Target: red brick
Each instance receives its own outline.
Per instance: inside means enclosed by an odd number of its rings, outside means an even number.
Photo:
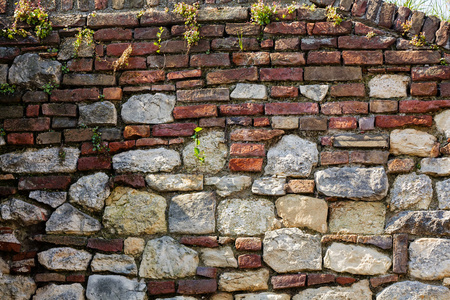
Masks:
[[[105,52],[104,45],[95,45],[95,52],[96,56],[100,57],[104,56]]]
[[[90,238],[87,244],[87,248],[107,252],[122,252],[123,248],[123,239],[112,239],[108,240],[97,238]]]
[[[77,115],[77,106],[76,104],[56,103],[46,103],[42,105],[42,111],[43,115],[50,116],[57,116],[76,117]]]
[[[256,254],[246,254],[242,255],[239,255],[238,258],[238,262],[239,268],[244,269],[249,269],[258,268],[262,266],[261,260],[261,256]]]
[[[262,127],[269,126],[270,124],[270,119],[265,117],[260,117],[262,118],[254,118],[253,123],[254,126],[257,127]]]
[[[302,39],[301,44],[301,48],[303,51],[312,50],[318,50],[321,48],[337,48],[337,38],[335,37],[330,37],[326,38],[316,38]]]
[[[250,103],[245,103],[243,104],[236,104],[222,105],[219,107],[221,115],[230,116],[252,115],[254,115],[263,114],[264,110],[264,105],[262,104]]]
[[[234,158],[229,160],[229,169],[232,171],[253,172],[260,172],[262,169],[263,159],[261,158]]]
[[[206,77],[207,83],[208,85],[213,84],[225,84],[246,81],[258,81],[258,72],[256,67],[249,67],[251,68],[232,69],[228,70],[224,70],[213,72],[208,73]]]
[[[29,117],[38,117],[39,115],[40,109],[40,105],[28,105],[26,108],[26,116]]]
[[[152,87],[152,91],[160,92],[175,91],[175,86],[172,84],[164,84],[160,85],[153,85]]]
[[[434,112],[439,110],[443,108],[449,108],[450,106],[450,100],[432,100],[428,101],[410,100],[406,100],[404,101],[400,101],[399,104],[399,112],[402,113],[421,113]]]
[[[151,68],[184,68],[188,67],[189,63],[189,56],[185,55],[166,55],[165,57],[163,56],[151,56],[147,57],[147,63],[150,69]]]
[[[202,73],[203,72],[199,69],[195,69],[197,70],[187,70],[181,71],[171,72],[167,74],[167,79],[170,80],[175,80],[191,78],[201,77]]]
[[[298,96],[299,92],[299,91],[297,87],[283,86],[273,86],[271,89],[271,94],[270,96],[274,98],[294,98]]]
[[[186,53],[188,50],[186,41],[176,40],[172,40],[174,41],[166,41],[161,43],[161,47],[160,49],[161,53],[167,54],[170,53]],[[210,46],[209,41],[205,40],[200,40],[197,44],[192,46],[189,50],[192,53],[203,52],[203,53],[210,50]]]
[[[108,5],[108,1],[106,0],[95,0],[95,9],[97,10],[101,10],[106,9]]]
[[[286,6],[285,8],[278,7],[276,13],[271,16],[271,21],[284,20],[295,20],[296,18],[296,11],[293,11],[291,14]]]
[[[67,282],[71,282],[82,283],[86,281],[86,279],[85,275],[81,274],[69,274],[71,275],[67,275],[66,280]]]
[[[319,114],[319,105],[316,103],[305,102],[303,103],[267,103],[265,106],[265,115],[290,115],[311,114]]]
[[[341,285],[348,285],[352,284],[358,280],[355,278],[349,277],[345,277],[339,276],[337,277],[336,278],[336,283],[340,284]]]
[[[258,251],[262,249],[262,245],[261,240],[260,238],[248,237],[241,237],[236,239],[235,244],[236,250],[243,251]]]
[[[422,50],[418,51],[401,51],[395,50],[397,51],[385,51],[385,64],[404,64],[408,65],[417,64],[423,65],[424,64],[436,64],[440,62],[441,56],[440,52],[438,51],[427,50],[423,51]]]
[[[70,176],[43,176],[39,177],[23,177],[19,179],[18,188],[20,190],[24,190],[29,191],[33,190],[48,189],[54,190],[55,189],[60,189],[64,190],[67,189],[71,181]]]
[[[249,117],[228,117],[226,120],[226,124],[229,125],[235,125],[246,126],[250,126],[252,122],[252,119]]]
[[[300,39],[298,38],[283,38],[275,41],[275,48],[273,48],[277,51],[297,50],[300,48]]]
[[[100,94],[98,89],[96,88],[79,88],[81,89],[63,90],[53,90],[50,99],[53,102],[78,102],[88,100],[98,100],[98,98]]]
[[[398,158],[394,158],[396,159],[390,160],[388,162],[388,170],[387,172],[391,174],[408,173],[412,171],[415,167],[415,163],[413,159],[409,158],[402,159]]]
[[[332,129],[356,129],[357,127],[357,122],[356,118],[352,117],[338,117],[334,118],[330,118],[329,123],[329,128]]]
[[[30,103],[47,102],[48,100],[48,94],[42,91],[28,91],[23,95],[22,100],[22,101],[26,103]],[[17,101],[18,102],[20,101],[20,97]]]
[[[230,148],[230,155],[237,156],[265,156],[265,148],[263,144],[249,144],[233,143]]]
[[[364,36],[342,36],[338,38],[338,44],[339,48],[344,49],[387,49],[396,42],[396,38],[392,37],[380,37],[376,36],[371,38],[370,39]]]
[[[450,66],[433,66],[429,67],[414,67],[412,70],[412,80],[415,81],[419,81],[440,80],[449,80],[450,78]]]
[[[128,63],[120,68],[122,70],[146,69],[147,69],[146,60],[146,58],[142,57],[130,57],[127,62]],[[113,64],[117,59],[117,58],[108,57],[106,60],[96,60],[95,63],[95,69],[99,71],[110,71],[114,69]]]
[[[450,97],[450,83],[441,83],[440,86],[440,93],[441,97]]]
[[[35,275],[34,280],[37,282],[65,282],[66,280],[66,276],[62,274],[56,273],[39,273]]]
[[[321,113],[325,115],[338,115],[342,114],[342,106],[340,102],[328,102],[330,103],[325,103],[321,105]]]
[[[169,140],[168,143],[169,145],[178,144],[184,144],[184,140],[185,142],[184,138],[180,138],[182,137],[178,138],[174,138]]]
[[[264,33],[275,35],[305,35],[306,33],[306,23],[304,22],[292,22],[288,23],[282,22],[273,22],[267,25],[266,25],[264,29]]]
[[[308,274],[307,277],[307,285],[309,286],[323,284],[330,283],[334,283],[335,281],[335,275],[331,274]]]
[[[148,293],[151,295],[158,295],[175,293],[176,289],[175,288],[175,281],[154,281],[156,282],[149,281],[147,285]]]
[[[122,27],[135,27],[139,25],[139,21],[136,17],[136,13],[128,13],[125,12],[121,13],[98,13],[94,16],[89,14],[87,21],[87,25],[92,28],[111,27],[119,26]]]
[[[359,129],[364,131],[367,130],[374,130],[375,126],[375,118],[373,117],[363,117],[359,119]]]
[[[347,84],[340,84],[332,86],[331,85],[330,91],[330,95],[333,97],[364,97],[366,96],[365,89],[365,85],[362,83],[351,83]]]
[[[17,193],[17,189],[16,187],[8,186],[0,186],[0,196],[9,196]]]
[[[207,88],[209,89],[189,90],[177,90],[177,101],[186,102],[196,102],[217,101],[230,101],[229,92],[229,88]]]
[[[136,147],[143,147],[152,146],[167,145],[169,141],[158,138],[141,138],[136,141]]]
[[[211,236],[185,236],[180,239],[180,243],[186,245],[203,247],[214,248],[219,246],[217,239],[217,237]]]
[[[340,35],[346,35],[351,33],[352,29],[352,22],[350,21],[345,21],[340,24],[341,25],[336,25],[332,22],[316,22],[312,31],[313,35],[333,35],[331,36]]]
[[[305,57],[304,53],[288,52],[290,53],[271,53],[270,56],[272,66],[295,66],[304,65],[305,63]]]
[[[124,138],[127,139],[135,139],[145,137],[149,137],[150,135],[150,126],[146,125],[127,125],[129,126],[125,126],[123,133]]]
[[[343,114],[368,114],[369,104],[366,102],[350,101],[346,101],[344,102],[340,102]]]
[[[121,174],[123,175],[118,175],[113,178],[113,180],[114,184],[119,185],[123,185],[130,186],[134,188],[141,188],[145,187],[145,181],[143,176],[139,174]]]
[[[377,116],[375,121],[376,127],[383,128],[391,128],[402,127],[408,125],[422,126],[431,127],[433,122],[432,116],[427,115],[423,116]]]
[[[58,245],[73,246],[80,246],[84,247],[85,246],[87,242],[87,238],[85,237],[68,236],[48,235],[33,235],[32,240],[40,242],[54,244]]]
[[[134,31],[134,39],[138,40],[141,39],[147,40],[152,39],[157,39],[157,35],[160,31],[159,27],[143,27],[139,28],[135,28]],[[162,40],[170,37],[170,31],[167,27],[163,27],[163,30],[161,36]]]
[[[260,71],[260,80],[263,81],[303,81],[303,69],[301,68],[273,68],[275,69],[267,68],[261,68]]]
[[[98,154],[99,152],[93,149],[93,143],[91,142],[83,142],[81,146],[81,154],[84,155],[91,155]],[[107,148],[108,148],[108,142],[102,142],[101,145],[102,147]]]
[[[308,53],[307,64],[310,65],[327,65],[340,64],[341,60],[341,53],[338,51],[323,52],[323,51],[317,52],[319,51],[314,51],[316,52],[310,52]]]
[[[21,248],[21,244],[19,243],[12,242],[8,242],[0,241],[0,251],[11,252],[20,252]],[[1,233],[0,236],[1,238]]]
[[[225,26],[223,25],[202,25],[200,28],[200,36],[203,37],[222,37],[224,34],[224,30]]]
[[[84,58],[77,58],[79,59],[74,59],[67,62],[67,66],[71,72],[89,72],[93,70],[93,61],[92,59]]]
[[[34,137],[33,133],[11,133],[7,135],[7,142],[8,144],[21,145],[33,145],[34,143]]]
[[[94,40],[101,41],[106,41],[125,40],[131,40],[132,38],[132,30],[130,29],[116,28],[105,28],[107,29],[103,29],[97,30],[94,34]]]
[[[372,32],[376,34],[377,35],[381,35],[382,37],[386,33],[373,27],[371,27],[359,22],[355,22],[354,24],[355,34],[360,35],[366,35],[370,32]]]
[[[4,122],[4,129],[7,131],[46,131],[50,129],[50,118],[43,118],[20,119],[5,119]]]
[[[289,180],[287,187],[287,192],[289,193],[310,194],[314,193],[314,191],[315,185],[314,180],[302,180],[298,179],[296,180]]]
[[[29,251],[25,252],[21,252],[12,256],[12,261],[17,261],[26,260],[32,258],[36,258],[37,254],[37,251]]]
[[[400,102],[393,100],[374,100],[370,101],[370,112],[377,113],[382,113],[397,112],[398,108],[398,103]]]
[[[65,142],[77,142],[88,141],[92,139],[93,134],[92,129],[87,128],[85,129],[68,129],[64,130],[64,136]]]
[[[356,164],[369,164],[382,165],[386,164],[388,160],[389,152],[387,151],[379,151],[373,150],[375,151],[352,151],[350,154],[350,162]]]
[[[222,67],[230,66],[230,57],[228,53],[214,53],[210,54],[196,54],[191,56],[190,61],[190,66],[193,67]]]
[[[321,152],[320,155],[320,159],[321,165],[329,165],[348,164],[349,162],[349,153],[346,151],[337,151],[333,152]]]
[[[226,38],[216,39],[212,40],[211,45],[211,49],[215,51],[239,51],[241,48],[240,42],[241,40],[242,48],[245,51],[259,51],[260,49],[259,43],[256,38],[243,38],[240,40],[237,38],[233,37],[228,37]]]
[[[370,279],[370,283],[373,288],[375,288],[381,285],[388,283],[397,282],[398,280],[398,275],[396,274],[390,274],[392,275],[387,275],[376,277]]]
[[[111,158],[103,155],[99,156],[91,157],[82,157],[78,159],[78,170],[80,171],[101,170],[107,170],[111,169]]]
[[[342,54],[344,65],[382,65],[383,63],[383,53],[380,51],[343,51]]]
[[[411,84],[411,95],[414,96],[436,96],[438,91],[436,82],[415,82]]]
[[[290,275],[284,275],[272,276],[271,281],[274,290],[275,289],[283,289],[287,288],[304,287],[306,284],[306,275],[304,274],[294,274]]]
[[[123,89],[119,88],[112,87],[110,88],[104,88],[103,91],[104,99],[107,100],[121,100],[123,95],[122,90]]]
[[[203,279],[199,280],[179,280],[178,283],[178,288],[177,292],[181,294],[195,295],[202,294],[215,293],[217,290],[217,283],[215,279]]]
[[[123,72],[119,79],[119,84],[122,85],[130,84],[131,85],[144,84],[153,83],[166,80],[165,79],[165,72],[162,70],[156,70],[152,71],[129,71]]]
[[[270,54],[267,52],[240,52],[238,53],[233,53],[232,56],[232,60],[235,65],[242,66],[252,66],[269,65],[270,63]]]
[[[196,275],[204,277],[212,278],[216,278],[217,274],[217,268],[209,267],[197,267],[196,271]]]
[[[217,115],[217,109],[216,105],[208,104],[203,104],[205,105],[183,106],[179,106],[174,108],[173,111],[173,117],[176,119],[187,119],[191,118],[212,117],[216,117]]]
[[[205,87],[205,81],[202,79],[198,79],[196,80],[190,80],[180,81],[176,82],[176,89],[185,89],[202,88],[204,85]]]
[[[277,130],[255,129],[237,129],[239,130],[234,130],[230,135],[230,139],[233,141],[262,141],[272,139],[272,138],[280,136],[284,134],[284,130]]]
[[[199,122],[199,127],[204,127],[202,128],[209,127],[225,127],[225,119],[223,118],[209,118],[205,119],[200,119]]]
[[[153,126],[152,133],[153,136],[168,136],[172,137],[181,136],[192,136],[197,125],[193,123],[178,123],[176,124],[161,124]]]

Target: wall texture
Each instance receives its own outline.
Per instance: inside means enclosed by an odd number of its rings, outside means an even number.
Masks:
[[[174,4],[149,0],[150,9],[137,18],[144,1],[63,1],[42,3],[50,9],[54,30],[43,42],[32,36],[15,40],[0,38],[0,82],[17,85],[15,93],[0,95],[2,132],[0,152],[0,299],[147,299],[268,299],[272,300],[335,299],[450,299],[450,202],[450,24],[394,5],[370,0],[343,0],[333,3],[347,19],[339,25],[327,22],[325,8],[281,10],[268,26],[250,24],[250,3],[207,0],[198,12],[202,40],[188,52],[183,37],[183,18],[171,12]],[[73,58],[75,35],[83,27],[94,29],[94,45],[81,44],[78,58]],[[113,72],[113,64],[131,43],[133,49],[125,69]],[[0,1],[5,25],[13,11],[12,3]],[[196,141],[191,138],[196,127],[204,128],[198,132],[199,154],[195,156]],[[425,42],[419,47],[410,41],[422,31]],[[160,26],[163,30],[160,53],[155,43]],[[401,35],[404,21],[411,20],[409,33]],[[315,1],[321,8],[334,1]]]

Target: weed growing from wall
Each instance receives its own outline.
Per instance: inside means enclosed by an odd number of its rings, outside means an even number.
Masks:
[[[93,37],[94,31],[90,29],[86,28],[82,30],[80,29],[79,28],[79,32],[76,36],[76,40],[75,40],[73,45],[74,47],[74,52],[73,56],[76,58],[77,58],[79,53],[79,49],[83,42],[83,40],[86,41],[87,45],[92,45],[93,43]]]
[[[270,24],[271,20],[270,20],[273,15],[277,13],[277,6],[275,3],[272,5],[265,4],[263,0],[258,0],[258,2],[253,4],[251,7],[251,21],[252,23],[262,25],[262,26]]]
[[[11,85],[7,83],[5,83],[0,85],[0,93],[3,94],[14,94],[16,87],[15,85]]]
[[[341,15],[337,13],[337,9],[336,7],[328,6],[326,7],[326,11],[327,21],[330,22],[334,22],[334,25],[337,26],[341,24],[344,19]]]
[[[200,146],[199,133],[199,132],[203,130],[204,129],[200,127],[196,127],[194,130],[194,135],[190,137],[194,140],[195,145],[194,146],[194,155],[202,164],[205,160],[204,153],[204,151],[199,151],[201,150],[197,147]]]
[[[154,45],[158,47],[157,51],[155,52],[160,53],[161,43],[162,37],[163,31],[164,33],[164,28],[162,27],[160,27],[159,30],[156,35],[157,36],[157,40],[158,41],[154,42]]]
[[[114,72],[118,71],[116,70],[122,69],[127,66],[128,66],[128,62],[132,52],[133,51],[131,43],[124,51],[121,55],[120,58],[113,62],[112,64]]]
[[[192,46],[197,44],[200,39],[199,26],[197,21],[197,17],[199,6],[198,2],[191,5],[182,2],[175,5],[173,12],[180,15],[184,18],[186,30],[184,34],[184,39],[186,40],[188,47],[188,51]]]

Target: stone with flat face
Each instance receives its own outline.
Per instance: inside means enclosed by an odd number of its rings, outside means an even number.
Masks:
[[[52,207],[53,208],[55,208],[59,206],[65,202],[67,197],[67,192],[54,191],[49,191],[39,190],[35,191],[31,191],[28,197],[37,201],[48,205]]]
[[[155,279],[164,279],[162,278],[174,279],[191,276],[195,276],[199,260],[197,252],[185,246],[181,245],[172,238],[167,236],[166,236],[148,241],[143,253],[139,273],[140,277]]]
[[[285,228],[266,232],[263,242],[263,258],[265,262],[278,273],[297,272],[308,270],[322,270],[322,260],[321,239],[319,235],[306,234],[297,228]]]
[[[91,263],[91,268],[93,272],[109,272],[113,273],[122,274],[137,275],[137,267],[135,262],[133,258],[127,255],[121,254],[113,254],[109,255],[98,253],[96,253]]]
[[[172,112],[176,102],[176,98],[175,96],[159,93],[153,94],[134,95],[126,102],[122,106],[121,115],[124,122],[128,124],[132,123],[135,124],[160,124],[173,122]]]
[[[439,205],[439,209],[450,209],[450,179],[445,180],[440,182],[436,182],[436,192],[438,199]]]
[[[93,126],[100,125],[117,125],[117,112],[114,104],[108,101],[101,101],[103,102],[98,102],[91,104],[79,104],[79,114],[80,114],[78,122],[79,125]]]
[[[222,197],[226,197],[236,192],[238,192],[250,187],[252,183],[251,177],[242,175],[228,175],[230,176],[218,177],[210,177],[205,179],[205,185],[214,185],[216,188],[216,193]]]
[[[24,225],[30,225],[37,224],[41,222],[46,221],[49,215],[49,211],[46,210],[37,206],[15,198],[13,198],[1,204],[0,205],[0,221],[9,221],[13,220],[18,222]]]
[[[396,129],[391,132],[390,137],[390,152],[395,155],[399,155],[403,154],[417,156],[422,157],[426,157],[430,156],[430,153],[437,140],[434,136],[424,132],[413,129]]]
[[[329,87],[328,85],[301,85],[300,87],[300,91],[302,95],[310,99],[318,102],[322,101],[325,97],[328,91]]]
[[[266,85],[248,84],[238,83],[233,91],[230,96],[232,99],[239,100],[266,100],[267,98],[267,88],[264,86]]]
[[[410,243],[409,248],[409,275],[422,280],[439,280],[450,276],[450,239],[432,238],[420,238]]]
[[[132,172],[154,173],[159,172],[170,172],[177,166],[181,165],[181,161],[179,153],[173,150],[162,148],[156,148],[158,149],[140,150],[133,150],[114,155],[112,160],[114,169],[119,173]]]
[[[36,295],[33,298],[33,300],[56,300],[61,299],[80,300],[84,300],[84,290],[83,286],[79,283],[70,284],[58,285],[52,283],[40,288],[36,291]]]
[[[225,272],[220,275],[219,282],[219,290],[228,292],[241,291],[253,291],[266,290],[268,289],[269,271],[266,269],[260,269],[255,271],[235,272]]]
[[[407,87],[410,80],[410,76],[396,75],[377,75],[369,81],[368,85],[370,90],[370,97],[377,98],[381,98],[385,99],[389,98],[406,97],[407,95]]]
[[[313,167],[317,165],[318,161],[318,152],[316,144],[307,140],[301,138],[295,135],[282,136],[282,140],[269,150],[267,154],[267,164],[265,168],[265,174],[280,176],[304,177],[308,177]]]
[[[195,175],[175,174],[171,175],[157,174],[150,174],[145,177],[146,184],[154,190],[167,192],[170,191],[188,191],[203,190],[203,175]]]
[[[370,290],[369,281],[367,280],[362,280],[355,283],[349,287],[327,287],[327,286],[314,289],[307,289],[302,291],[294,296],[291,300],[332,300],[336,299],[343,300],[372,300],[372,291]]]
[[[401,233],[406,233],[415,235],[450,236],[450,211],[438,210],[433,211],[403,211],[395,215],[389,220],[387,222],[385,230],[386,234]]]
[[[450,175],[450,157],[443,157],[439,158],[426,158],[422,159],[420,163],[421,167],[419,171],[421,173],[422,173],[434,176],[446,176]]]
[[[379,135],[357,134],[346,134],[344,135],[338,135],[334,136],[333,143],[333,147],[341,147],[345,148],[349,147],[354,148],[387,148],[389,145],[389,141],[388,143],[389,137],[386,135]]]
[[[75,203],[82,206],[88,210],[99,211],[103,209],[105,199],[110,195],[109,180],[109,176],[102,172],[101,172],[81,177],[77,182],[72,185],[69,190],[69,196],[70,202]]]
[[[226,246],[221,248],[205,248],[201,250],[201,259],[204,264],[209,267],[229,267],[236,268],[238,267],[238,263],[230,246]]]
[[[286,294],[279,294],[267,292],[263,292],[265,293],[255,293],[239,294],[235,295],[235,300],[290,300],[290,295]]]
[[[33,279],[29,277],[23,276],[14,276],[6,274],[0,275],[0,298],[3,300],[29,300],[36,290],[36,285]]]
[[[86,291],[86,298],[89,300],[104,300],[119,299],[142,300],[147,299],[146,290],[146,284],[143,282],[139,282],[135,279],[129,279],[123,276],[115,275],[90,275],[88,281]]]
[[[391,210],[396,210],[415,209],[419,210],[423,209],[427,210],[433,197],[432,181],[427,175],[418,175],[415,173],[404,175],[400,175],[395,179],[393,187],[391,190],[390,205]]]
[[[436,115],[434,118],[436,125],[437,129],[445,134],[446,138],[450,138],[450,110],[446,110]]]
[[[429,299],[438,300],[445,300],[450,299],[450,291],[447,287],[432,285],[424,283],[417,281],[401,281],[393,284],[387,287],[378,294],[377,295],[376,300],[400,300],[404,299],[413,300]]]
[[[259,195],[281,196],[286,194],[285,187],[286,189],[286,178],[284,177],[265,177],[257,179],[253,182],[252,189],[252,193]]]
[[[344,167],[342,168],[330,168],[316,172],[315,177],[316,184],[318,191],[328,196],[334,197],[347,198],[355,200],[366,200],[370,201],[383,199],[387,194],[389,185],[387,176],[383,167],[368,168]]]
[[[88,252],[83,250],[79,250],[68,247],[61,247],[59,248],[52,248],[48,250],[38,253],[38,259],[39,263],[49,270],[60,271],[86,271],[92,257],[92,255]]]
[[[68,60],[74,57],[75,53],[74,46],[76,39],[71,37],[72,38],[67,38],[62,41],[60,50],[58,53],[58,60]],[[79,48],[77,56],[80,57],[92,57],[94,53],[94,46],[93,44],[89,45],[86,39],[83,39],[81,44]]]
[[[46,232],[49,234],[64,234],[87,235],[100,231],[101,227],[100,222],[96,219],[80,211],[69,204],[65,203],[56,209],[52,214],[49,219],[46,223]]]

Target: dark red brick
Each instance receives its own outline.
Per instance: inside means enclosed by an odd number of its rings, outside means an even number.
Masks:
[[[108,240],[97,238],[90,238],[87,244],[87,248],[98,250],[106,252],[121,252],[123,249],[123,239],[112,239]]]
[[[177,80],[191,78],[201,77],[202,73],[203,72],[199,69],[194,69],[196,70],[185,70],[181,71],[169,72],[167,75],[167,79],[170,80]]]
[[[131,40],[132,38],[132,34],[133,34],[131,29],[115,28],[105,28],[107,29],[103,29],[97,30],[94,34],[94,40],[101,41],[106,41],[125,40]]]
[[[272,66],[295,66],[304,65],[306,62],[304,53],[290,52],[288,53],[271,53],[270,56]]]
[[[12,260],[13,261],[17,261],[24,260],[32,258],[35,258],[37,255],[37,251],[29,251],[25,252],[21,252],[17,254],[13,255]]]
[[[450,83],[441,83],[440,86],[440,93],[441,97],[450,97]]]
[[[130,57],[127,62],[128,63],[120,68],[122,70],[146,69],[147,69],[146,58],[142,57]],[[103,60],[96,60],[95,63],[95,69],[99,71],[110,71],[114,69],[113,63],[117,60],[116,58],[108,57],[107,59]]]
[[[348,164],[349,162],[349,153],[346,151],[337,151],[333,152],[321,152],[320,155],[320,161],[321,165],[329,165]]]
[[[33,145],[34,143],[34,137],[33,133],[11,133],[7,135],[7,142],[8,144],[19,145]]]
[[[408,238],[408,234],[393,234],[393,264],[392,268],[393,272],[399,274],[403,274],[407,273],[408,263],[408,246],[409,242]]]
[[[47,116],[57,116],[76,117],[77,115],[77,106],[76,104],[56,103],[44,103],[46,104],[42,104],[42,113]]]
[[[88,100],[98,100],[98,98],[100,94],[98,89],[96,88],[79,88],[81,89],[63,90],[53,90],[50,99],[53,102],[78,102]]]
[[[168,136],[172,137],[181,136],[192,136],[197,125],[193,123],[179,123],[175,124],[161,124],[153,126],[152,131],[152,135],[155,136],[161,137],[162,136]]]
[[[392,37],[387,37],[383,36],[381,37],[377,36],[370,38],[370,39],[364,36],[342,36],[338,38],[338,42],[339,48],[344,49],[387,49],[396,42],[396,38]]]
[[[328,52],[320,51],[316,51],[314,52],[310,52],[308,53],[307,62],[308,65],[327,65],[340,64],[341,60],[341,53],[338,51],[332,51]]]
[[[267,25],[266,25],[264,29],[264,33],[275,35],[305,35],[306,33],[306,23],[304,22],[292,22],[288,23],[284,22],[273,22]]]
[[[242,66],[252,66],[269,65],[270,63],[270,54],[267,52],[240,52],[238,53],[233,53],[232,56],[232,60],[235,65]]]
[[[119,79],[119,84],[122,85],[130,84],[131,85],[144,84],[153,83],[166,80],[165,79],[165,72],[162,70],[156,70],[152,71],[129,71],[123,72]]]
[[[385,151],[378,151],[375,150],[371,151],[352,151],[350,154],[350,162],[356,164],[368,164],[383,165],[387,163],[388,161],[389,152]]]
[[[114,184],[119,185],[123,185],[130,186],[134,188],[141,188],[145,187],[145,181],[143,176],[139,174],[122,174],[124,175],[119,175],[115,176],[113,180]]]
[[[270,124],[270,119],[265,117],[260,117],[262,118],[254,118],[253,123],[254,126],[257,127],[262,127],[269,126]]]
[[[71,275],[67,275],[66,280],[68,282],[83,283],[87,280],[86,279],[85,275],[81,274],[69,274]]]
[[[381,30],[379,30],[373,27],[371,27],[360,22],[355,22],[354,24],[355,34],[360,35],[366,35],[371,32],[375,33],[377,35],[383,36],[385,33]]]
[[[210,54],[196,54],[191,56],[190,61],[190,66],[193,67],[223,67],[230,66],[230,57],[228,53],[214,53]]]
[[[217,239],[217,237],[211,236],[185,236],[180,239],[180,243],[186,245],[203,247],[214,248],[219,246]]]
[[[340,102],[343,114],[368,114],[369,106],[370,105],[366,102],[352,101],[346,101],[344,102]]]
[[[205,86],[205,81],[202,79],[198,79],[194,80],[190,80],[180,81],[176,82],[176,89],[186,89],[201,88]]]
[[[426,115],[424,116],[376,116],[375,123],[376,127],[383,128],[391,128],[402,127],[408,125],[422,126],[431,127],[433,123],[433,119],[432,116]]]
[[[200,119],[199,122],[199,127],[205,128],[208,127],[225,127],[225,118],[208,118],[204,119]]]
[[[397,51],[385,51],[385,63],[388,64],[397,64],[395,65],[404,64],[410,65],[415,64],[421,64],[419,65],[428,64],[438,64],[441,58],[441,55],[439,51],[425,50],[426,51],[421,50],[417,51],[401,51],[395,50]]]
[[[4,129],[7,131],[46,131],[50,129],[50,118],[45,117],[43,118],[18,119],[5,119],[4,122]]]
[[[357,127],[357,122],[356,118],[352,117],[339,117],[335,118],[330,118],[329,123],[329,128],[332,129],[356,129]]]
[[[414,67],[411,74],[412,76],[412,80],[415,81],[420,81],[441,80],[449,80],[450,78],[450,66],[432,66],[430,67]]]
[[[62,274],[56,273],[37,273],[34,278],[36,282],[40,283],[42,282],[46,283],[47,282],[65,282],[66,280],[66,276]]]
[[[275,48],[273,48],[277,51],[280,51],[297,50],[300,48],[300,39],[298,38],[283,38],[275,41]]]
[[[99,152],[95,150],[94,150],[92,142],[83,142],[81,146],[81,154],[84,155],[91,155],[98,154]],[[107,148],[108,148],[108,142],[102,142],[101,145],[102,147]]]
[[[229,125],[235,125],[246,126],[250,126],[252,122],[252,119],[249,117],[228,117],[226,120],[226,124]]]
[[[8,196],[13,195],[17,193],[17,189],[16,187],[8,186],[0,186],[0,196]]]
[[[67,66],[71,72],[89,72],[93,70],[93,61],[92,59],[82,58],[77,58],[79,59],[74,59],[67,62]]]
[[[411,85],[411,91],[410,91],[412,96],[436,96],[438,91],[437,84],[436,82],[413,82]]]
[[[138,40],[141,39],[147,40],[152,39],[157,39],[157,35],[160,31],[159,27],[142,27],[138,28],[134,28],[134,39]],[[162,40],[170,37],[170,31],[168,28],[164,27],[161,35]]]
[[[397,274],[390,274],[392,275],[387,275],[376,277],[370,279],[370,283],[373,288],[375,288],[381,285],[388,283],[397,282],[398,280],[399,279]]]
[[[127,125],[129,126],[125,126],[123,133],[124,138],[127,139],[135,139],[145,137],[149,137],[150,135],[150,126],[148,125]]]
[[[42,91],[28,91],[23,95],[22,100],[23,102],[28,103],[34,103],[47,102],[48,100],[48,94]]]
[[[303,81],[303,69],[301,68],[261,68],[260,71],[260,80],[263,81]]]
[[[352,284],[358,280],[355,278],[349,277],[345,277],[339,276],[337,277],[336,278],[336,283],[340,284],[341,285],[348,285]]]
[[[231,132],[230,137],[231,141],[265,141],[284,134],[285,132],[282,130],[276,130],[254,129],[239,129]]]
[[[265,156],[265,148],[263,144],[251,144],[245,143],[247,144],[239,143],[233,143],[230,148],[230,155],[235,156]]]
[[[291,275],[284,275],[272,276],[271,281],[274,290],[275,289],[282,289],[300,287],[304,287],[306,284],[306,277],[308,277],[304,274],[293,274]]]
[[[40,109],[40,105],[28,105],[26,108],[26,116],[29,117],[38,117],[39,115]]]
[[[217,268],[209,267],[197,267],[196,274],[196,275],[209,278],[216,278],[217,274]]]
[[[87,25],[92,28],[110,27],[114,27],[118,26],[123,27],[136,27],[139,25],[139,21],[136,17],[136,13],[128,13],[125,12],[121,13],[98,13],[94,16],[90,14],[87,19]]]
[[[330,283],[334,283],[335,281],[335,275],[331,274],[308,274],[307,277],[307,285],[309,286],[323,284]]]
[[[175,288],[175,281],[153,281],[155,282],[150,281],[147,285],[148,293],[151,295],[158,295],[175,293],[176,289]]]
[[[136,141],[136,147],[143,147],[164,145],[168,145],[168,142],[169,141],[158,138],[141,138]]]
[[[271,94],[270,96],[274,98],[294,98],[298,96],[299,92],[299,91],[297,87],[283,86],[273,86],[271,89]]]
[[[21,244],[19,243],[12,242],[8,242],[0,241],[0,251],[11,252],[20,252],[21,248]],[[0,236],[1,238],[1,234]]]
[[[343,51],[342,54],[344,65],[382,65],[383,63],[383,53],[380,51]]]
[[[180,53],[187,53],[188,49],[187,44],[185,41],[179,40],[173,40],[171,41],[166,41],[161,43],[161,47],[160,49],[161,53],[165,54]],[[197,44],[192,46],[189,50],[190,53],[203,53],[210,50],[210,46],[209,41],[205,40],[200,40]]]
[[[85,246],[87,242],[87,238],[85,237],[69,236],[47,235],[36,235],[32,237],[32,240],[39,242],[54,244],[58,245],[73,246]]]
[[[262,266],[261,260],[261,256],[256,254],[246,254],[242,255],[239,255],[238,258],[238,262],[239,268],[244,269],[249,269],[258,268]]]
[[[252,115],[254,115],[263,114],[264,110],[264,105],[262,104],[250,103],[245,103],[243,104],[236,104],[222,105],[219,107],[221,115],[230,116]]]
[[[336,25],[332,22],[316,22],[312,31],[313,35],[330,35],[334,36],[339,35],[346,35],[351,33],[352,29],[352,22],[350,21],[343,21],[340,25]]]
[[[215,293],[217,290],[217,283],[215,279],[203,279],[199,280],[179,280],[178,283],[178,287],[177,292],[181,294],[193,295],[204,294]]]
[[[70,176],[43,176],[39,177],[22,177],[19,179],[18,188],[20,190],[24,190],[29,191],[33,190],[48,189],[52,190],[56,189],[60,189],[65,190],[69,185],[71,181]]]
[[[399,104],[399,112],[402,113],[421,113],[434,112],[439,110],[443,108],[449,108],[450,106],[450,100],[432,100],[428,101],[410,100],[406,100],[404,101],[400,101]]]
[[[261,239],[252,237],[241,237],[236,239],[235,244],[236,250],[243,251],[257,251],[261,250],[262,246]]]
[[[187,119],[191,118],[212,117],[216,117],[217,115],[217,109],[216,105],[208,104],[203,104],[205,105],[183,106],[179,106],[174,108],[173,113],[173,117],[176,119]]]
[[[231,171],[242,172],[259,172],[262,170],[263,160],[262,158],[231,158],[229,162],[229,168]]]
[[[316,103],[312,103],[307,102],[303,103],[267,103],[265,106],[265,115],[291,115],[312,114],[319,114],[319,105]]]
[[[108,1],[106,0],[95,0],[95,9],[97,10],[101,10],[106,9],[108,5]]]
[[[87,157],[82,157],[78,159],[78,170],[80,171],[101,170],[107,170],[111,169],[111,158],[107,156],[103,155],[99,155],[101,156]]]
[[[258,81],[258,72],[256,67],[251,67],[249,68],[234,69],[217,71],[208,73],[206,77],[207,83],[208,85],[213,84],[225,84],[246,81]]]

